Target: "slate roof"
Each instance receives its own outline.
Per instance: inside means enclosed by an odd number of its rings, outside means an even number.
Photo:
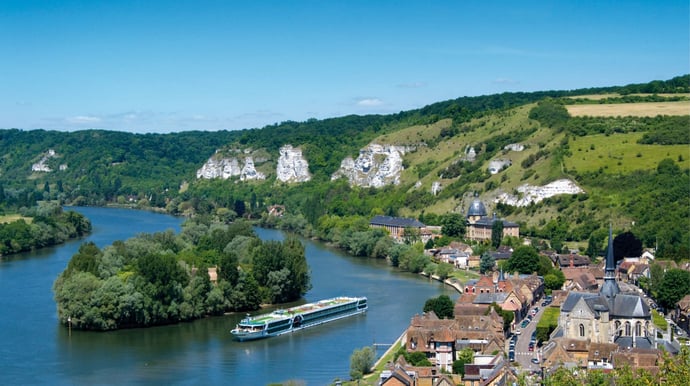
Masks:
[[[649,307],[638,295],[618,294],[613,298],[613,309],[611,313],[612,316],[617,316],[629,318],[648,318],[651,316]]]
[[[473,223],[472,225],[475,226],[492,227],[494,222],[497,221],[502,221],[503,223],[504,228],[511,227],[516,227],[519,225],[516,223],[505,220],[493,217],[483,217]]]
[[[620,336],[615,338],[614,343],[616,343],[619,347],[624,348],[633,347],[632,340],[633,342],[633,337],[627,336]],[[646,337],[635,337],[635,347],[643,349],[649,349],[653,348],[652,342]]]
[[[600,295],[592,293],[574,292],[570,292],[567,296],[561,307],[561,312],[571,312],[572,310],[580,299],[583,298],[586,300],[589,299],[598,298]]]
[[[473,302],[473,303],[478,304],[490,304],[494,302],[498,304],[502,304],[506,299],[510,293],[501,292],[503,293],[483,293],[477,294]]]
[[[406,228],[404,227],[417,228],[425,227],[425,225],[417,220],[412,218],[406,218],[396,217],[377,215],[370,221],[370,225],[377,225],[399,227]]]
[[[470,216],[482,216],[482,217],[487,215],[487,213],[486,209],[484,205],[479,199],[475,199],[471,204],[468,210],[467,214],[468,218]]]

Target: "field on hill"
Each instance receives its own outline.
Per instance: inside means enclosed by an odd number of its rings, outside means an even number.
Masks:
[[[680,160],[679,165],[683,169],[690,168],[690,151],[687,145],[654,145],[638,144],[637,141],[642,137],[644,133],[625,133],[627,134],[599,135],[594,135],[572,138],[570,142],[571,156],[565,158],[565,167],[569,170],[575,170],[579,172],[589,172],[603,168],[606,173],[627,173],[637,170],[646,170],[655,169],[660,161],[668,157],[676,161]]]
[[[28,217],[24,217],[19,214],[6,214],[8,215],[4,215],[0,216],[0,224],[4,224],[13,222],[18,220],[23,219],[28,223],[31,223],[32,219]]]
[[[690,101],[680,101],[676,102],[654,102],[632,103],[593,104],[566,105],[565,106],[571,116],[609,117],[626,116],[642,116],[651,117],[659,115],[690,115]]]

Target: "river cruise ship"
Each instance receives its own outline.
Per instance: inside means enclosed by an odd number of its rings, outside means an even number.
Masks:
[[[276,310],[270,313],[243,318],[230,333],[239,341],[245,341],[275,336],[322,324],[331,321],[367,312],[368,306],[366,297],[336,297],[285,309]]]

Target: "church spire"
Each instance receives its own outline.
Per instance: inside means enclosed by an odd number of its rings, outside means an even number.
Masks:
[[[620,292],[615,276],[615,262],[613,250],[613,246],[612,227],[610,223],[609,230],[609,236],[606,260],[605,274],[604,279],[604,283],[601,289],[600,293],[610,300],[614,298],[616,294]]]

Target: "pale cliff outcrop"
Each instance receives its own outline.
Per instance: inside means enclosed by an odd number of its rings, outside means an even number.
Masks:
[[[514,206],[522,207],[530,205],[532,203],[537,203],[545,199],[556,195],[565,194],[575,194],[584,193],[584,191],[572,181],[567,179],[561,179],[543,186],[534,186],[527,184],[522,185],[517,188],[518,195],[503,193],[498,196],[495,201]]]
[[[406,148],[400,146],[388,145],[371,144],[365,148],[360,150],[359,155],[355,161],[350,157],[345,158],[341,163],[340,169],[332,175],[331,180],[335,180],[342,177],[346,177],[349,181],[350,185],[354,185],[364,187],[381,187],[392,184],[396,185],[400,183],[400,176],[404,168],[402,163]]]
[[[249,155],[239,156],[223,156],[217,151],[196,173],[197,179],[212,179],[216,178],[227,179],[232,177],[239,176],[241,180],[260,180],[266,178],[264,174],[256,170],[254,163],[253,157]]]
[[[276,166],[277,180],[284,182],[302,182],[309,181],[311,177],[307,160],[304,158],[300,149],[294,148],[288,144],[280,148],[280,155]]]
[[[42,156],[39,162],[32,164],[31,168],[32,172],[44,172],[49,173],[53,171],[47,164],[50,159],[58,157],[57,153],[52,149],[48,149],[46,153]],[[65,164],[59,165],[59,170],[67,170],[67,165]]]

